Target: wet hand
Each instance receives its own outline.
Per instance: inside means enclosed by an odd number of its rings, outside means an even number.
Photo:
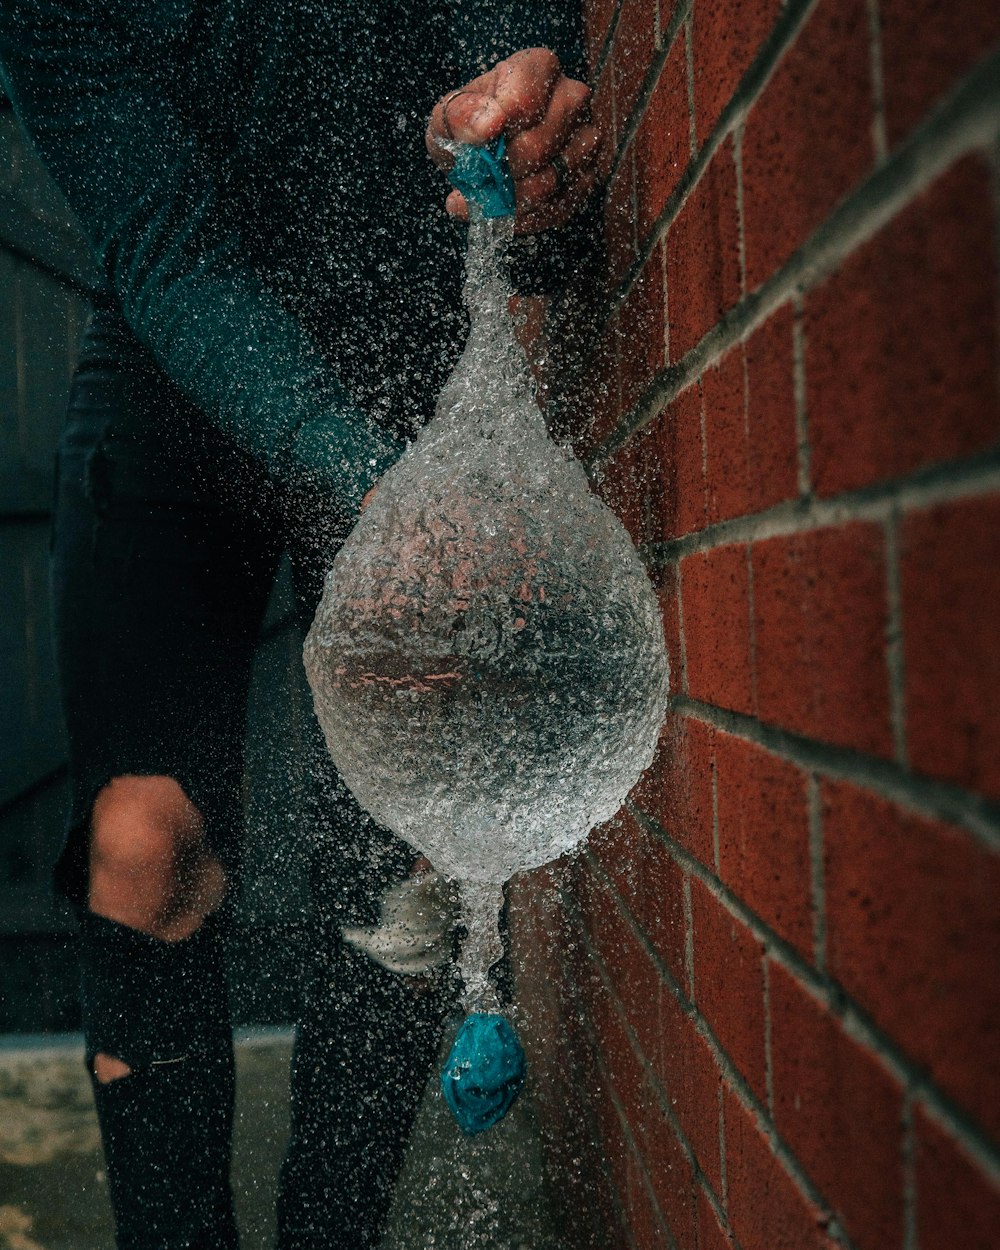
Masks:
[[[518,52],[455,92],[442,97],[431,114],[426,134],[427,149],[438,167],[449,169],[453,162],[449,141],[484,145],[506,134],[507,157],[515,185],[516,204],[515,233],[533,233],[566,223],[580,208],[606,173],[606,143],[590,116],[590,90],[585,84],[565,77],[555,54],[541,47]],[[468,206],[460,191],[452,190],[445,204],[448,213],[467,222]]]
[[[450,961],[453,947],[452,936],[459,919],[456,887],[433,870],[429,862],[421,856],[406,878],[389,888],[382,897],[379,924],[365,928],[344,927],[342,934],[347,943],[393,973],[406,976],[427,978]],[[425,981],[425,989],[433,988],[432,983]]]

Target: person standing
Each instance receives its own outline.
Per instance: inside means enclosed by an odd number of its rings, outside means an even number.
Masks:
[[[85,1048],[102,1132],[119,1250],[221,1250],[238,1245],[228,1181],[234,1069],[221,947],[239,874],[244,717],[251,659],[280,552],[291,551],[300,616],[308,623],[327,567],[371,488],[423,422],[461,344],[460,239],[439,205],[447,139],[483,144],[506,133],[522,234],[565,225],[598,182],[600,138],[589,116],[587,88],[566,73],[579,58],[576,24],[560,6],[489,0],[273,0],[7,0],[0,8],[0,74],[18,115],[92,243],[103,280],[85,336],[59,452],[52,572],[71,769],[71,813],[55,882],[79,910]],[[310,851],[316,942],[305,979],[292,1076],[293,1125],[279,1196],[280,1250],[360,1250],[377,1244],[417,1103],[436,1052],[447,999],[445,986],[388,969],[342,939],[342,928],[377,925],[380,897],[415,868],[412,850],[373,824],[345,793],[314,732]],[[467,206],[453,191],[448,213],[462,219]]]

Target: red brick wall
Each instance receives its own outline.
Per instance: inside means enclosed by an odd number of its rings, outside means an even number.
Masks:
[[[592,346],[562,392],[576,448],[641,548],[659,591],[672,666],[672,701],[657,760],[616,822],[593,833],[583,856],[519,883],[513,911],[532,1070],[570,1246],[778,1250],[988,1250],[1000,1236],[1000,440],[998,321],[1000,6],[975,0],[588,0],[585,9],[595,111],[615,143],[606,207],[607,284]]]

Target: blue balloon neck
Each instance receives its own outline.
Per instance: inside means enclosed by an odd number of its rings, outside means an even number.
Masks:
[[[495,219],[514,215],[515,209],[514,183],[505,156],[506,147],[505,136],[501,137],[495,145],[482,147],[466,144],[460,145],[456,153],[454,166],[449,174],[450,181],[463,195],[471,207],[475,205],[484,219]]]

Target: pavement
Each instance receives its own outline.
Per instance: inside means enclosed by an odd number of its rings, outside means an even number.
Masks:
[[[60,1037],[0,1036],[0,1250],[113,1250],[114,1243],[100,1143],[79,1035]],[[381,1250],[465,1250],[478,1246],[502,1250],[564,1250],[554,1232],[543,1185],[540,1150],[528,1090],[500,1126],[473,1139],[463,1137],[452,1120],[434,1079],[425,1092]],[[273,1206],[278,1172],[287,1133],[290,1031],[281,1029],[241,1030],[236,1044],[237,1098],[234,1143],[233,1186],[243,1250],[273,1250],[275,1227]]]

